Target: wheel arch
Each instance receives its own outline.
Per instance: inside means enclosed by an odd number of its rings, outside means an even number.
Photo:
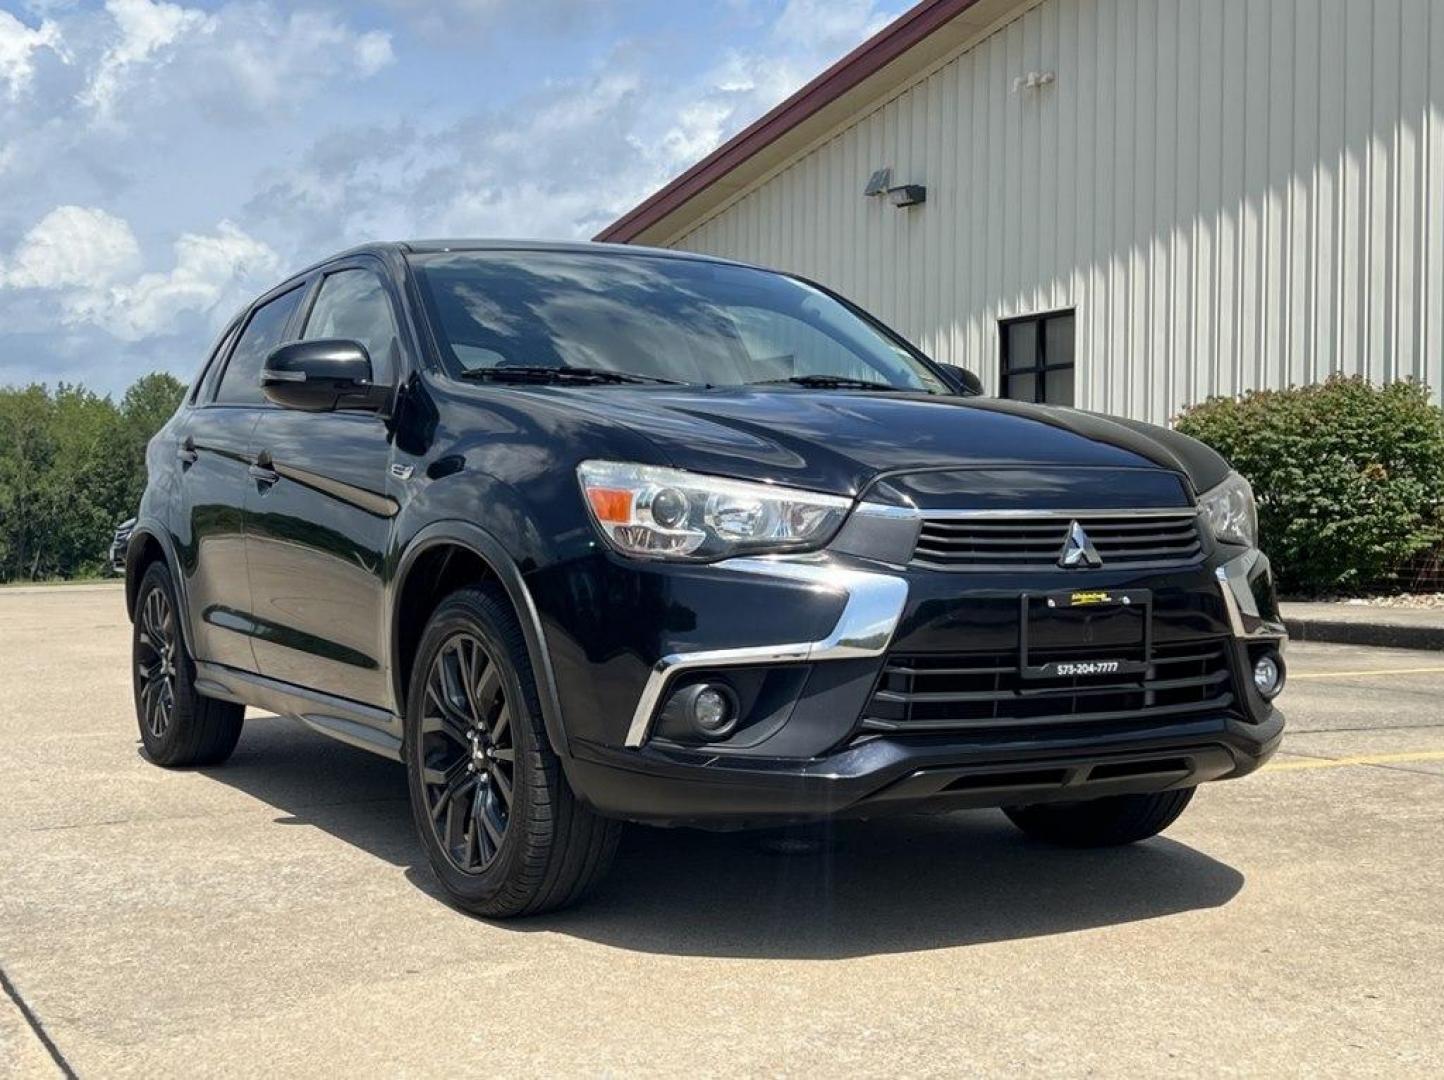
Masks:
[[[431,605],[424,610],[427,616],[453,586],[477,580],[476,574],[465,573],[449,576],[447,566],[458,552],[484,570],[480,580],[494,580],[503,588],[517,616],[536,680],[546,731],[553,750],[565,765],[570,758],[554,673],[538,611],[517,564],[501,541],[480,527],[466,521],[442,521],[426,526],[414,536],[400,557],[388,593],[388,614],[391,679],[398,715],[405,716],[411,666],[425,621],[407,607],[420,598]],[[436,572],[437,585],[427,585],[428,571]]]
[[[196,656],[191,629],[186,583],[169,532],[152,521],[141,520],[134,527],[127,549],[125,583],[125,600],[127,617],[133,622],[140,584],[146,571],[153,562],[162,561],[170,572],[178,610],[178,622],[186,649],[191,656]]]

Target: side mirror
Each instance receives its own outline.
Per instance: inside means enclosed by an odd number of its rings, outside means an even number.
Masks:
[[[981,396],[985,392],[980,378],[970,370],[956,366],[943,363],[938,364],[944,377],[954,391],[966,395]]]
[[[339,410],[382,411],[391,397],[391,388],[373,384],[371,362],[365,347],[357,341],[341,339],[317,339],[292,342],[279,346],[268,355],[261,373],[261,383],[264,394],[273,403],[287,408],[315,412]]]

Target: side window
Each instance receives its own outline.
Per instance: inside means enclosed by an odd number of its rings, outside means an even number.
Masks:
[[[215,400],[225,404],[262,404],[264,398],[260,385],[260,372],[266,357],[281,341],[287,325],[305,293],[304,287],[298,287],[256,309],[243,330],[222,376]]]
[[[215,383],[225,356],[236,336],[238,325],[231,325],[226,331],[204,364],[190,391],[190,399],[192,403],[203,399],[203,395],[208,394],[210,389]]]
[[[399,335],[393,308],[380,278],[372,270],[350,269],[330,274],[324,279],[302,335],[304,339],[338,338],[359,341],[366,349],[371,359],[374,381],[382,386],[391,382],[398,363]]]

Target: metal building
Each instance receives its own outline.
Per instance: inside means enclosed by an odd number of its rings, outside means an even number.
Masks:
[[[925,0],[761,119],[597,236],[707,252],[795,271],[831,286],[875,312],[936,358],[974,369],[991,393],[1064,403],[1161,422],[1206,396],[1311,382],[1341,371],[1383,380],[1410,375],[1444,387],[1444,0]]]

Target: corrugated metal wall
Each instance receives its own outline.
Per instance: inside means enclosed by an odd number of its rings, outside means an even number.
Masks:
[[[993,392],[998,387],[998,319],[1060,308],[1077,308],[1078,405],[1161,422],[1208,395],[1310,382],[1337,371],[1384,379],[1411,374],[1444,386],[1444,0],[1046,0],[806,154],[672,244],[762,263],[813,276],[862,303],[938,358],[971,367]],[[927,203],[909,211],[861,195],[870,172],[891,165],[895,181],[927,184]],[[1030,71],[1056,72],[1056,81],[1038,90],[1013,90],[1014,79]]]

